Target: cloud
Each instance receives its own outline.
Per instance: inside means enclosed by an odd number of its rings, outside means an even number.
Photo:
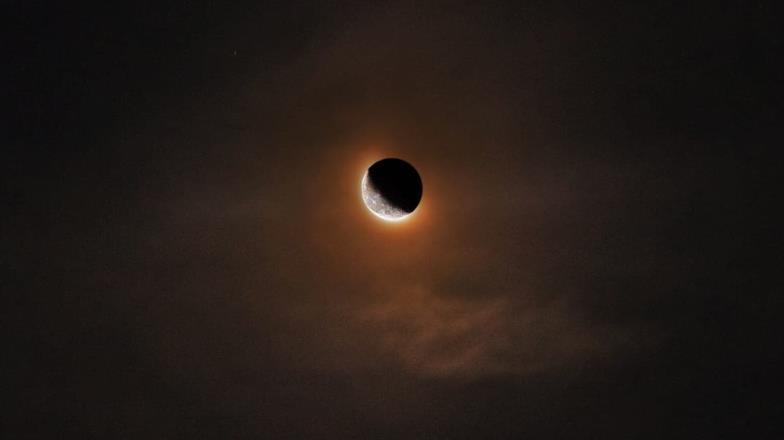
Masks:
[[[533,373],[543,369],[562,366],[571,361],[612,348],[618,341],[602,340],[601,336],[580,323],[575,316],[571,316],[565,304],[557,303],[536,307],[523,307],[507,296],[469,297],[440,294],[421,284],[392,287],[384,300],[366,307],[358,316],[361,325],[373,331],[382,350],[393,354],[402,368],[415,374],[429,377],[474,379],[495,375],[519,375]]]

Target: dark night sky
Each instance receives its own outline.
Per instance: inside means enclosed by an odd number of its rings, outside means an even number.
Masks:
[[[3,438],[503,439],[508,438],[781,438],[782,403],[775,389],[782,349],[778,335],[781,289],[774,276],[782,264],[779,223],[768,208],[780,202],[773,180],[779,168],[770,153],[780,145],[782,105],[774,91],[783,76],[773,67],[782,52],[781,7],[774,1],[702,2],[510,2],[506,6],[477,2],[307,3],[193,2],[67,4],[12,0],[2,5],[4,48],[0,75],[2,168],[2,349]],[[423,202],[414,217],[401,225],[384,224],[367,213],[357,192],[364,166],[389,155],[414,163],[424,182]]]

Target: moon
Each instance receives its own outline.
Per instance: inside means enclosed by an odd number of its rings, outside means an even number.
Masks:
[[[415,211],[421,200],[422,194],[422,180],[414,167],[404,160],[395,158],[387,158],[375,162],[364,174],[361,185],[362,198],[367,208],[376,216],[386,221],[396,222],[406,219]]]

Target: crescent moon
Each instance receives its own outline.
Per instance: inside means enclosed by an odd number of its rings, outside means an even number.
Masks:
[[[405,211],[389,203],[377,189],[373,185],[368,177],[368,172],[366,171],[363,177],[361,187],[362,197],[366,206],[371,213],[385,221],[395,222],[403,220],[408,217],[411,213]]]

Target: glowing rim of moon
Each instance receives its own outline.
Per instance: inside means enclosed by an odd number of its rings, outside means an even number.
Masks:
[[[373,210],[370,205],[373,201],[373,197],[369,188],[368,181],[368,171],[365,171],[361,183],[361,194],[365,207],[375,216],[387,222],[400,222],[410,217],[416,210],[396,217],[384,215]]]

